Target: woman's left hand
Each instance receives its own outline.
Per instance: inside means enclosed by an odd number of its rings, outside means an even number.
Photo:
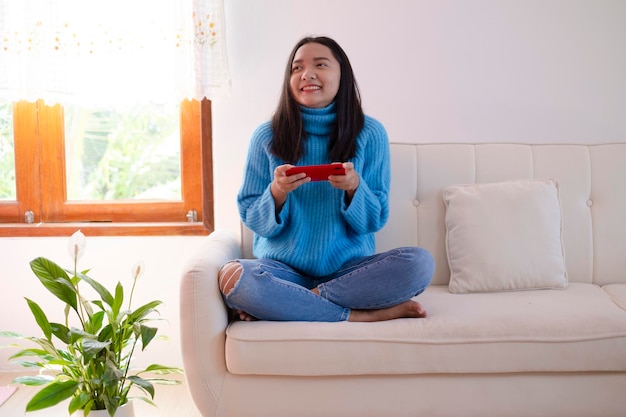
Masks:
[[[352,198],[358,187],[360,182],[360,178],[358,174],[354,169],[354,164],[350,162],[346,162],[342,164],[345,170],[345,175],[333,175],[329,176],[329,181],[332,186],[339,189],[346,191],[348,197]]]

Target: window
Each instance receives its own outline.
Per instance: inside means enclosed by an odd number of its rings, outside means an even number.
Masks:
[[[87,234],[204,234],[212,230],[211,109],[209,99],[229,90],[230,82],[226,50],[223,0],[132,0],[100,0],[87,2],[79,0],[0,0],[0,177],[0,236],[65,234],[79,227]],[[180,103],[180,107],[147,106],[143,103]]]
[[[180,234],[205,234],[213,229],[211,149],[211,113],[210,100],[184,100],[178,109],[159,106],[133,107],[122,112],[104,108],[48,106],[42,101],[0,105],[0,220],[0,236],[36,236],[66,234],[80,227],[87,234],[125,235]]]
[[[4,104],[0,104],[0,202],[10,200],[16,200],[15,163],[13,139],[13,126],[11,112],[11,106]]]

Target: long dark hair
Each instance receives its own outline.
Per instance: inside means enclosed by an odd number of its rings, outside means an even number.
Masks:
[[[330,162],[344,162],[356,155],[356,138],[363,128],[364,122],[364,115],[361,104],[360,94],[349,59],[344,51],[333,39],[326,37],[305,37],[296,44],[290,55],[285,72],[283,86],[278,105],[271,121],[274,136],[271,145],[271,152],[286,162],[295,164],[303,155],[304,151],[303,142],[306,138],[299,105],[293,96],[290,86],[292,63],[299,48],[308,43],[318,43],[329,48],[340,65],[340,84],[335,100],[335,106],[337,114],[335,126],[331,132],[328,150]]]

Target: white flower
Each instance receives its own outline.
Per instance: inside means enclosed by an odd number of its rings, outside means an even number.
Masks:
[[[79,230],[71,236],[68,242],[68,252],[70,256],[74,261],[75,263],[81,258],[84,253],[86,249],[86,238],[84,234]]]
[[[145,265],[143,261],[135,264],[132,269],[132,275],[135,280],[142,274],[145,269]]]

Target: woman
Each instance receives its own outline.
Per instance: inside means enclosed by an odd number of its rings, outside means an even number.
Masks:
[[[301,321],[376,321],[407,317],[426,317],[426,311],[413,297],[424,291],[430,282],[435,267],[431,255],[421,248],[405,247],[375,255],[374,233],[383,227],[388,217],[388,197],[390,178],[389,146],[386,131],[378,121],[363,114],[358,88],[347,55],[335,41],[326,37],[307,38],[298,42],[290,55],[279,104],[271,121],[260,126],[253,134],[249,148],[243,183],[238,195],[238,206],[242,220],[254,233],[254,254],[259,259],[240,259],[229,262],[220,269],[219,285],[227,305],[243,320],[255,319]],[[287,171],[296,165],[315,165],[341,161],[346,175],[331,175],[328,181],[313,182],[305,173],[288,175]]]

